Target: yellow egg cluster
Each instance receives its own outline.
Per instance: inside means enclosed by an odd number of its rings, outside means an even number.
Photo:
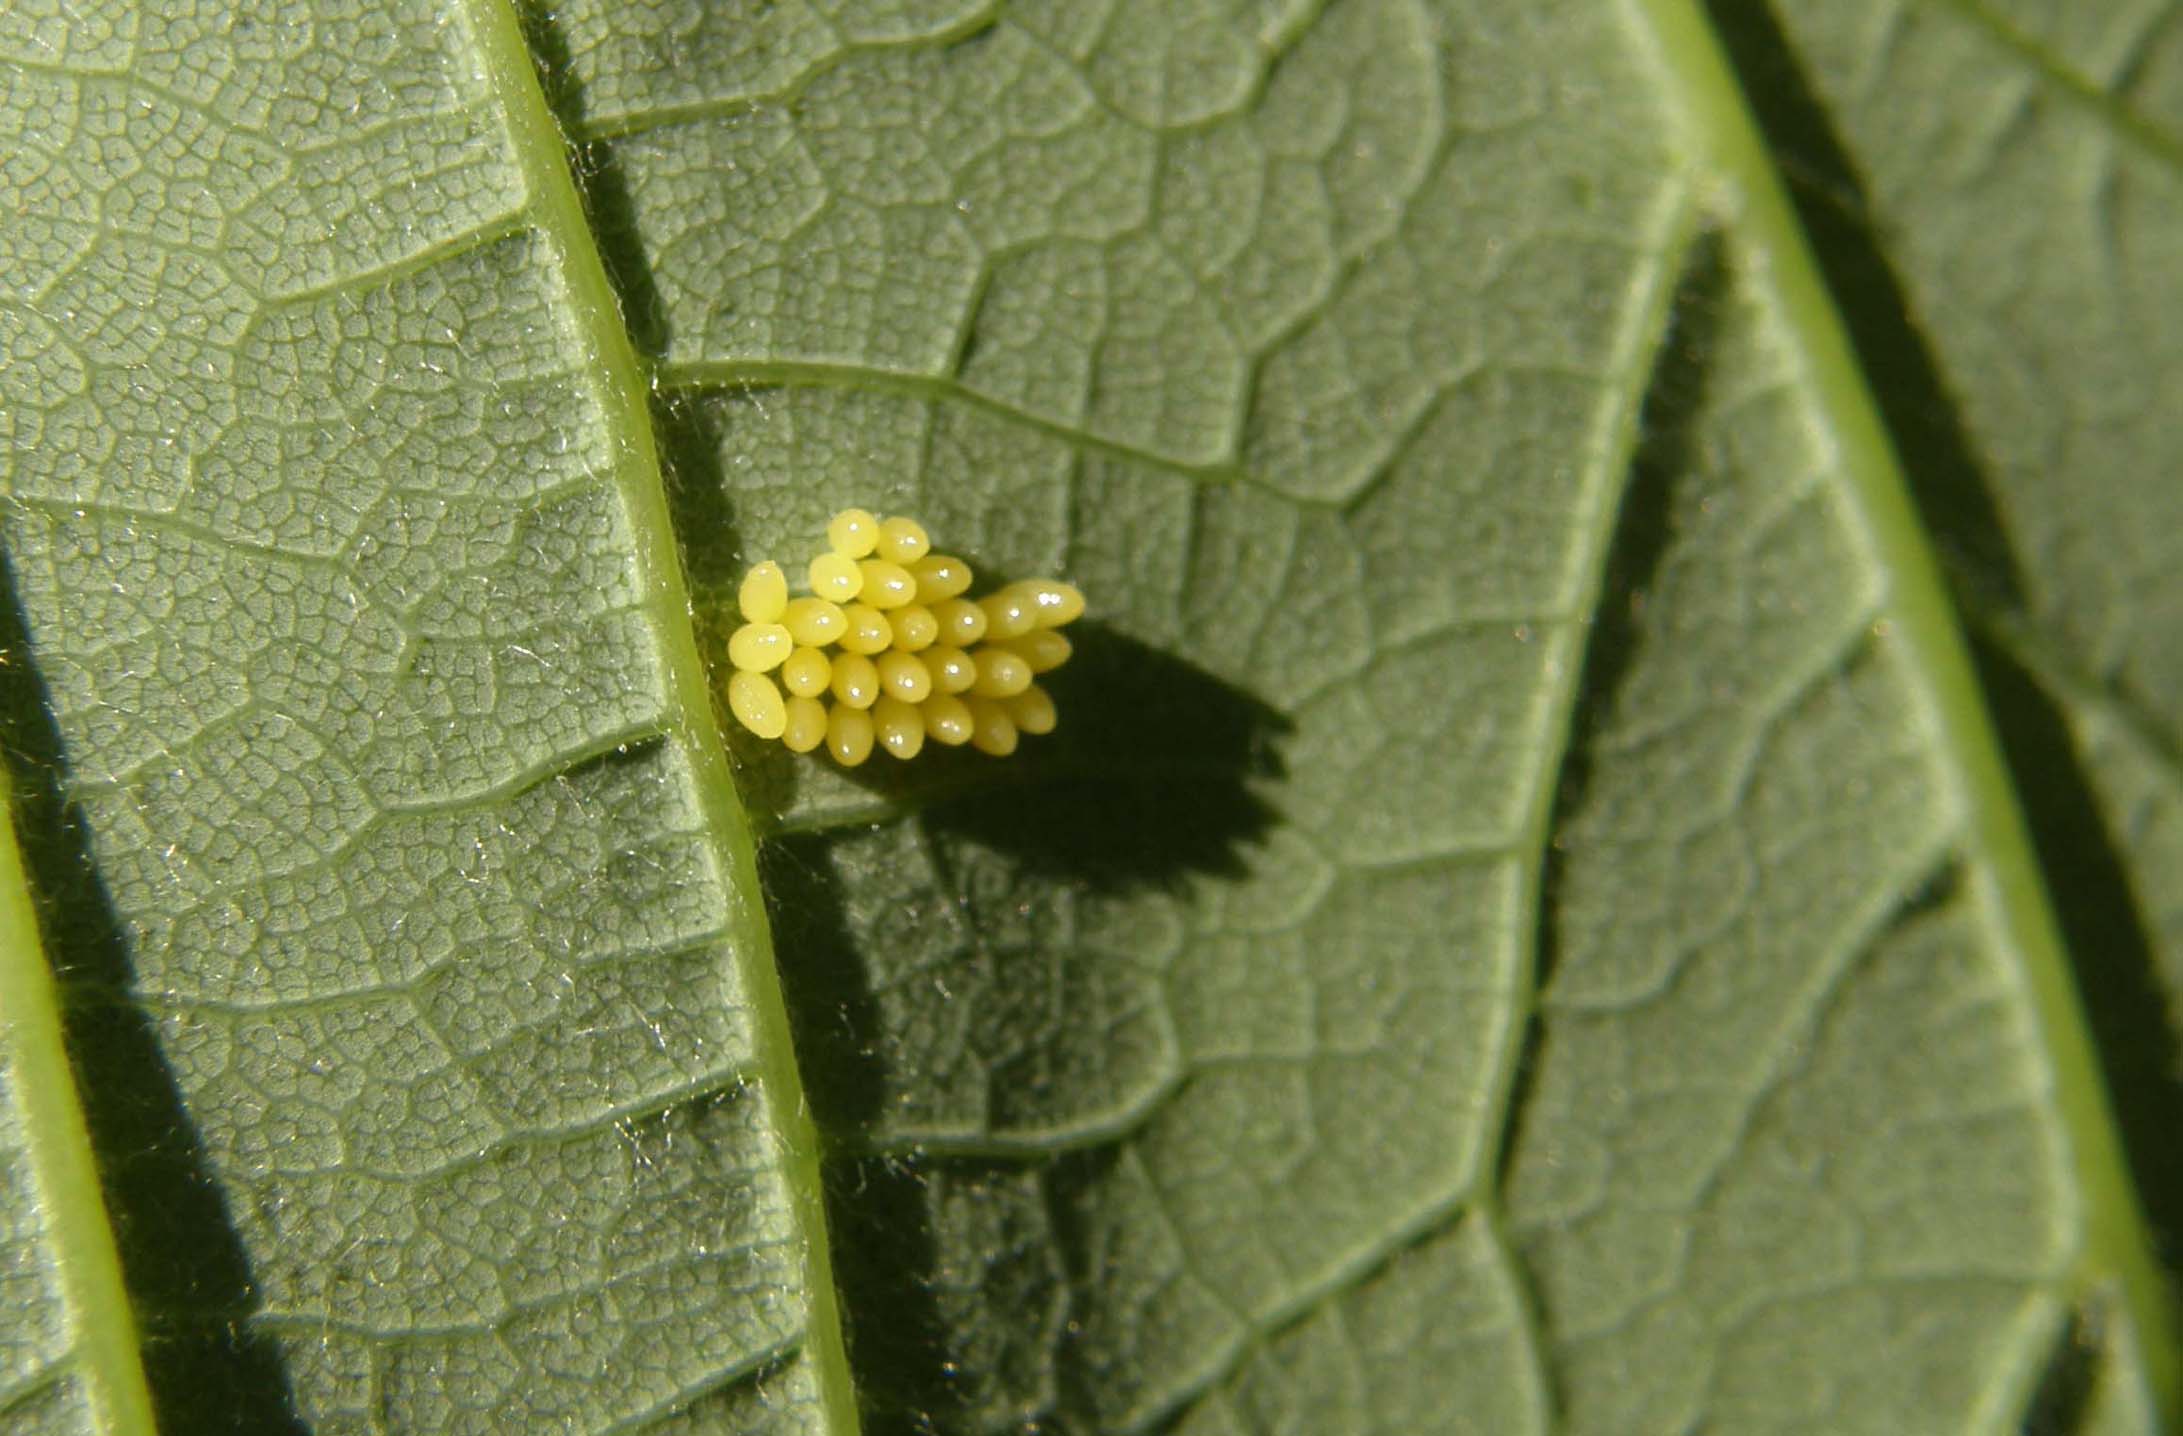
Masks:
[[[827,527],[828,548],[807,565],[809,596],[791,597],[782,567],[770,560],[754,566],[740,583],[739,606],[745,622],[729,639],[728,706],[745,729],[801,753],[824,745],[842,766],[859,766],[877,746],[905,761],[920,752],[927,737],[951,747],[966,743],[996,757],[1014,752],[1020,734],[1046,734],[1057,724],[1053,700],[1033,678],[1060,666],[1071,656],[1071,642],[1058,630],[1084,612],[1084,596],[1070,584],[1044,579],[1021,580],[981,599],[969,599],[972,571],[962,559],[932,551],[928,534],[915,520],[852,508],[835,515]]]

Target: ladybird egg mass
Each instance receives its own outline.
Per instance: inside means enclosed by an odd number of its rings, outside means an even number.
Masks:
[[[1048,734],[1058,721],[1051,696],[1033,679],[1065,663],[1072,647],[1058,630],[1082,614],[1085,599],[1073,585],[1049,579],[1021,580],[976,600],[963,598],[975,577],[965,560],[933,550],[926,530],[913,519],[852,508],[835,515],[827,527],[827,548],[804,567],[812,594],[791,599],[782,566],[769,560],[754,566],[741,584],[738,602],[745,622],[729,639],[728,707],[740,724],[764,739],[778,739],[796,753],[824,747],[840,765],[854,767],[868,760],[875,747],[905,761],[920,752],[927,737],[945,746],[968,744],[997,757],[1014,752],[1020,735]]]

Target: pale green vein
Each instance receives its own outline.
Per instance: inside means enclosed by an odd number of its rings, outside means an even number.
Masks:
[[[1531,1281],[1520,1260],[1498,1185],[1482,1190],[1472,1207],[1474,1219],[1480,1221],[1500,1272],[1523,1343],[1529,1381],[1530,1430],[1536,1433],[1552,1432],[1558,1424],[1545,1339],[1546,1323]],[[1509,1119],[1504,1108],[1504,1124]]]
[[[1220,484],[1240,483],[1265,487],[1290,503],[1310,503],[1274,489],[1236,464],[1199,464],[1098,435],[1011,404],[947,378],[854,365],[804,361],[719,360],[675,363],[661,378],[675,389],[841,388],[963,405],[1047,436],[1074,449],[1205,483]]]
[[[752,1008],[756,1061],[803,1253],[806,1346],[828,1431],[840,1436],[857,1431],[858,1419],[825,1226],[818,1139],[795,1061],[786,1006],[761,908],[753,838],[739,805],[689,614],[691,610],[648,415],[646,376],[631,343],[569,165],[565,142],[547,102],[510,0],[467,0],[463,8],[486,76],[497,93],[540,228],[556,258],[574,310],[570,336],[602,374],[606,426],[635,543],[638,579],[668,677],[668,727],[690,759],[697,795],[736,907],[730,918],[731,955]]]
[[[1889,582],[1887,605],[1892,638],[1925,689],[1936,744],[1958,774],[1968,850],[2005,950],[2018,965],[2036,1030],[2054,1073],[2054,1099],[2064,1124],[2087,1214],[2075,1296],[2083,1299],[2107,1276],[2117,1280],[2143,1344],[2149,1385],[2170,1425],[2183,1420],[2183,1349],[2174,1292],[2165,1283],[2128,1169],[2068,959],[1931,541],[1919,521],[1906,478],[1839,315],[1734,73],[1698,0],[1641,0],[1641,12],[1650,22],[1667,85],[1683,105],[1687,141],[1725,185],[1723,198],[1804,355],[1813,399],[1838,447],[1844,488],[1870,549]]]
[[[676,103],[605,112],[597,117],[583,116],[572,124],[575,136],[585,141],[622,139],[681,125],[733,119],[768,110],[790,110],[820,80],[854,62],[877,56],[947,48],[991,28],[996,22],[995,6],[987,5],[925,33],[882,40],[848,40],[836,29],[837,48],[773,89],[738,95],[721,95]]]
[[[1224,1309],[1236,1324],[1234,1334],[1170,1395],[1122,1429],[1130,1435],[1174,1429],[1177,1417],[1234,1380],[1251,1358],[1328,1307],[1358,1291],[1421,1244],[1469,1219],[1473,1206],[1469,1192],[1459,1192],[1430,1203],[1363,1243],[1343,1262],[1311,1281],[1292,1288],[1286,1297],[1264,1312],[1254,1313],[1223,1303]],[[1506,1266],[1508,1253],[1504,1250],[1497,1253]]]
[[[2183,140],[2136,111],[2115,95],[2062,62],[2035,37],[2020,29],[1981,0],[1928,0],[1974,25],[2031,70],[2040,81],[2065,99],[2093,114],[2121,138],[2159,159],[2172,169],[2183,172]]]
[[[1613,547],[1612,536],[1640,439],[1644,400],[1659,350],[1669,335],[1680,270],[1698,235],[1700,215],[1688,188],[1674,184],[1664,197],[1647,250],[1653,257],[1630,296],[1607,372],[1622,379],[1603,408],[1589,464],[1591,492],[1582,500],[1589,510],[1574,531],[1574,609],[1596,613]],[[1541,748],[1536,777],[1516,841],[1517,883],[1530,898],[1512,974],[1510,1031],[1503,1040],[1485,1107],[1501,1116],[1487,1147],[1496,1163],[1508,1146],[1527,1026],[1537,1018],[1540,917],[1560,773],[1573,735],[1577,700],[1583,679],[1582,630],[1572,630],[1570,651],[1550,671],[1543,711],[1550,729]],[[1545,1368],[1546,1336],[1538,1314],[1528,1303],[1522,1308],[1544,1430],[1552,1426],[1551,1385]],[[1520,1270],[1514,1247],[1507,1245],[1495,1193],[1500,1175],[1497,1171],[1479,1186],[1494,1209],[1489,1226],[1501,1259],[1512,1272]],[[1525,1280],[1513,1284],[1528,1292]]]
[[[1489,856],[1513,858],[1517,883],[1532,895],[1533,911],[1512,958],[1506,992],[1499,995],[1508,1013],[1484,1107],[1500,1113],[1502,1125],[1481,1141],[1482,1159],[1468,1184],[1405,1218],[1398,1226],[1261,1318],[1249,1320],[1236,1342],[1180,1402],[1195,1400],[1229,1380],[1253,1351],[1357,1288],[1410,1247],[1474,1213],[1482,1217],[1504,1270],[1517,1273],[1516,1252],[1503,1233],[1492,1158],[1504,1143],[1526,1026],[1535,1007],[1536,920],[1561,754],[1569,739],[1582,664],[1567,660],[1557,666],[1545,712],[1552,731],[1542,749],[1536,785],[1521,830],[1508,849],[1494,848]],[[1678,270],[1698,231],[1698,212],[1687,191],[1675,185],[1662,202],[1643,252],[1650,256],[1632,290],[1607,372],[1624,379],[1603,406],[1589,465],[1592,487],[1577,544],[1578,607],[1591,611],[1604,578],[1619,495],[1635,454],[1642,403],[1656,350],[1666,336]],[[1519,1279],[1512,1279],[1527,1359],[1526,1384],[1543,1429],[1550,1419],[1550,1381],[1544,1368],[1545,1334]],[[1424,861],[1440,867],[1483,855],[1441,854]],[[1582,646],[1573,627],[1568,642]]]
[[[778,1348],[703,1381],[697,1382],[672,1394],[645,1411],[634,1413],[599,1430],[596,1436],[615,1436],[648,1429],[667,1423],[707,1396],[741,1385],[760,1381],[769,1370],[785,1362],[793,1353],[789,1348]]]
[[[452,1337],[507,1336],[525,1329],[527,1321],[566,1305],[572,1293],[560,1291],[506,1303],[501,1314],[489,1319],[385,1326],[318,1311],[263,1310],[252,1317],[253,1322],[270,1328],[312,1333],[334,1332],[357,1337],[393,1349],[422,1349]],[[657,1404],[662,1407],[691,1399],[690,1394],[734,1384],[794,1353],[798,1342],[792,1337],[740,1355],[705,1379]],[[627,1290],[648,1291],[645,1280],[682,1268],[670,1263],[636,1270],[593,1291],[609,1296]],[[208,1324],[219,1321],[218,1312],[187,1313]],[[602,1430],[627,1429],[628,1420],[620,1419]],[[722,1264],[729,1259],[715,1251],[709,1259]]]
[[[1986,640],[2022,667],[2045,691],[2081,713],[2098,717],[2123,735],[2129,746],[2136,748],[2171,794],[2183,799],[2183,749],[2141,702],[2087,672],[2020,615],[1985,606],[1970,596],[1962,604],[1968,621]]]
[[[511,211],[435,238],[429,242],[400,256],[351,270],[327,280],[257,295],[266,309],[300,309],[334,295],[358,293],[373,287],[391,286],[423,272],[524,233],[528,226],[520,212]],[[245,270],[237,276],[246,282],[250,276]]]
[[[873,827],[918,816],[932,808],[967,799],[986,798],[1008,792],[1035,792],[1042,783],[1110,778],[1225,781],[1235,778],[1234,767],[1200,759],[1170,759],[1130,755],[1106,761],[1029,758],[1014,772],[995,764],[929,777],[909,774],[892,794],[846,804],[776,813],[754,811],[749,818],[764,839]]]
[[[21,1419],[23,1413],[54,1394],[74,1374],[71,1365],[64,1362],[47,1366],[11,1387],[0,1389],[0,1422]]]
[[[132,1314],[73,1073],[64,1046],[56,987],[42,945],[10,813],[0,814],[0,1043],[19,1080],[13,1085],[26,1136],[27,1151],[75,1345],[74,1357],[104,1436],[151,1436],[155,1427]]]
[[[1071,1118],[1067,1127],[1046,1131],[964,1133],[908,1127],[877,1134],[859,1129],[830,1134],[829,1151],[843,1160],[870,1157],[910,1159],[923,1157],[974,1162],[1040,1165],[1069,1154],[1110,1149],[1143,1130],[1151,1117],[1191,1079],[1205,1069],[1201,1064],[1186,1074],[1178,1070],[1149,1085],[1143,1095],[1113,1109]]]

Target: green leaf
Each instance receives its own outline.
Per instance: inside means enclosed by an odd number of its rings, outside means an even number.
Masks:
[[[1434,0],[570,2],[322,3],[287,13],[32,4],[0,13],[0,538],[8,578],[0,701],[22,862],[0,844],[0,1422],[25,1431],[1000,1431],[2153,1431],[2180,1418],[2172,1243],[2183,1234],[2175,1025],[2159,993],[2183,993],[2183,685],[2173,328],[2183,278],[2183,49],[2156,11],[1924,0],[1899,8]],[[835,507],[911,512],[985,573],[1065,573],[1092,598],[1076,660],[1053,677],[1063,727],[1012,758],[841,770],[723,730],[708,683],[749,561],[802,561]]]

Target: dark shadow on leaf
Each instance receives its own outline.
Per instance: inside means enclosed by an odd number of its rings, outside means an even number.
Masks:
[[[951,1363],[948,1334],[931,1285],[939,1258],[926,1179],[919,1158],[867,1154],[837,1157],[826,1164],[827,1208],[836,1283],[842,1297],[853,1367],[857,1374],[863,1430],[906,1435],[960,1430],[962,1411],[948,1379]]]
[[[685,571],[693,594],[733,596],[751,559],[742,553],[742,539],[731,496],[733,491],[720,462],[725,420],[720,404],[704,393],[655,389],[650,407],[672,518]]]
[[[785,998],[790,1009],[798,1061],[815,1120],[829,1134],[862,1132],[878,1117],[888,1083],[875,1040],[880,1020],[866,962],[846,921],[844,895],[833,864],[831,838],[823,834],[797,834],[769,841],[759,850],[759,869]]]
[[[1280,819],[1264,792],[1286,774],[1279,746],[1294,724],[1271,706],[1189,663],[1094,621],[1068,628],[1076,649],[1069,663],[1040,679],[1053,695],[1061,720],[1054,734],[1023,738],[1015,754],[1001,761],[969,750],[947,751],[930,744],[914,763],[899,766],[878,758],[851,773],[852,779],[882,794],[924,802],[924,819],[935,831],[965,836],[1008,856],[1027,872],[1097,891],[1176,887],[1192,877],[1241,877],[1248,848],[1264,838]]]
[[[1905,471],[1922,521],[1937,546],[1960,605],[1975,611],[2011,613],[2022,606],[2023,578],[1999,514],[1995,486],[1949,390],[1942,365],[1921,330],[1872,210],[1864,182],[1770,6],[1710,0],[1708,7],[1765,136],[1789,180],[1792,199]],[[2012,659],[1974,635],[1973,651],[2008,764],[2027,813],[2044,879],[2069,946],[2130,1165],[2164,1259],[2183,1256],[2183,1155],[2173,1136],[2183,1128],[2183,1058],[2159,988],[2157,957],[2130,887],[2123,845],[2102,819],[2068,724],[2049,694]]]
[[[1029,739],[1007,760],[929,747],[909,765],[878,757],[852,774],[861,784],[900,803],[932,831],[969,838],[1072,891],[1158,889],[1243,873],[1248,851],[1278,819],[1260,792],[1284,773],[1278,744],[1292,724],[1269,706],[1183,661],[1096,623],[1073,625],[1074,658],[1047,677],[1062,719],[1055,734]],[[853,934],[829,833],[785,833],[762,846],[760,868],[795,1045],[815,1118],[834,1148],[826,1164],[829,1231],[868,1430],[920,1434],[981,1428],[991,1402],[1008,1400],[1008,1373],[967,1370],[937,1293],[944,1258],[935,1235],[930,1169],[942,1162],[951,1176],[974,1186],[982,1168],[973,1160],[870,1151],[870,1135],[885,1128],[885,1102],[915,1075],[885,1070],[871,966]],[[1068,1249],[1073,1241],[1060,1212],[1055,1236]],[[1059,1164],[1063,1189],[1081,1156]]]
[[[1813,248],[1836,310],[1848,329],[1865,379],[1913,487],[1915,500],[1948,566],[1991,590],[1989,597],[2010,606],[2020,599],[2015,563],[1988,478],[1931,346],[1916,324],[1909,295],[1886,252],[1864,184],[1768,5],[1708,0],[1708,8],[1766,139],[1788,182],[1791,201]]]
[[[1045,1176],[1050,1219],[1072,1283],[1078,1291],[1098,1292],[1108,1284],[1112,1234],[1105,1210],[1122,1153],[1116,1144],[1061,1153]],[[1095,1412],[1109,1405],[1092,1385],[1101,1373],[1080,1361],[1060,1362],[1060,1407],[1066,1411]],[[1187,1406],[1151,1429],[1163,1435],[1185,1420],[1191,1408]]]
[[[519,18],[549,108],[559,123],[591,231],[621,308],[624,325],[639,353],[655,359],[665,352],[669,337],[667,309],[655,283],[638,226],[635,205],[612,141],[579,139],[587,111],[581,82],[576,74],[566,36],[552,10],[530,0],[518,4]]]
[[[2103,1359],[2099,1314],[2079,1308],[2071,1311],[2058,1332],[2019,1425],[2020,1436],[2076,1436],[2089,1414]]]
[[[2168,1018],[2175,1009],[2158,984],[2152,943],[2131,889],[2127,870],[2093,797],[2095,791],[2059,706],[2012,657],[1974,633],[1971,650],[2014,774],[2046,883],[2057,899],[2057,913],[2137,1185],[2167,1262],[2183,1256],[2183,1144],[2175,1140],[2183,1110],[2183,1058]]]
[[[1589,631],[1555,796],[1553,836],[1545,850],[1537,912],[1535,984],[1545,992],[1561,960],[1564,938],[1558,923],[1569,858],[1559,834],[1582,804],[1594,774],[1594,754],[1631,677],[1641,638],[1640,619],[1674,537],[1673,511],[1676,483],[1708,463],[1701,425],[1718,355],[1717,337],[1734,281],[1721,234],[1707,230],[1691,246],[1672,301],[1666,331],[1640,406],[1638,442],[1615,522],[1593,623]],[[1523,1139],[1546,1032],[1538,1003],[1527,1018],[1495,1171],[1511,1172],[1513,1152]]]
[[[258,1303],[247,1254],[149,1014],[131,999],[133,965],[125,927],[95,866],[85,816],[69,796],[69,770],[49,691],[34,661],[29,628],[10,562],[0,555],[0,744],[4,750],[17,830],[45,949],[60,984],[64,1032],[129,1293],[143,1339],[143,1359],[161,1430],[179,1432],[300,1433],[284,1362],[275,1344],[247,1324]]]
[[[866,1431],[927,1432],[957,1429],[949,1369],[948,1333],[931,1285],[939,1260],[922,1163],[915,1157],[836,1148],[823,1166],[829,1242]],[[798,1061],[815,1121],[833,1142],[855,1148],[880,1119],[888,1081],[874,1037],[881,1021],[865,961],[843,917],[844,898],[826,834],[802,834],[771,841],[759,851],[760,872]]]
[[[1605,565],[1599,600],[1588,636],[1556,798],[1555,832],[1582,804],[1592,779],[1595,748],[1611,721],[1639,651],[1641,616],[1673,538],[1674,488],[1679,481],[1708,463],[1701,426],[1717,352],[1718,330],[1734,284],[1721,235],[1708,230],[1693,243],[1671,305],[1668,328],[1641,404],[1639,437]],[[1536,980],[1542,991],[1551,979],[1560,951],[1557,893],[1565,877],[1568,857],[1559,843],[1550,843],[1544,858]],[[1520,1099],[1511,1110],[1526,1110]]]

